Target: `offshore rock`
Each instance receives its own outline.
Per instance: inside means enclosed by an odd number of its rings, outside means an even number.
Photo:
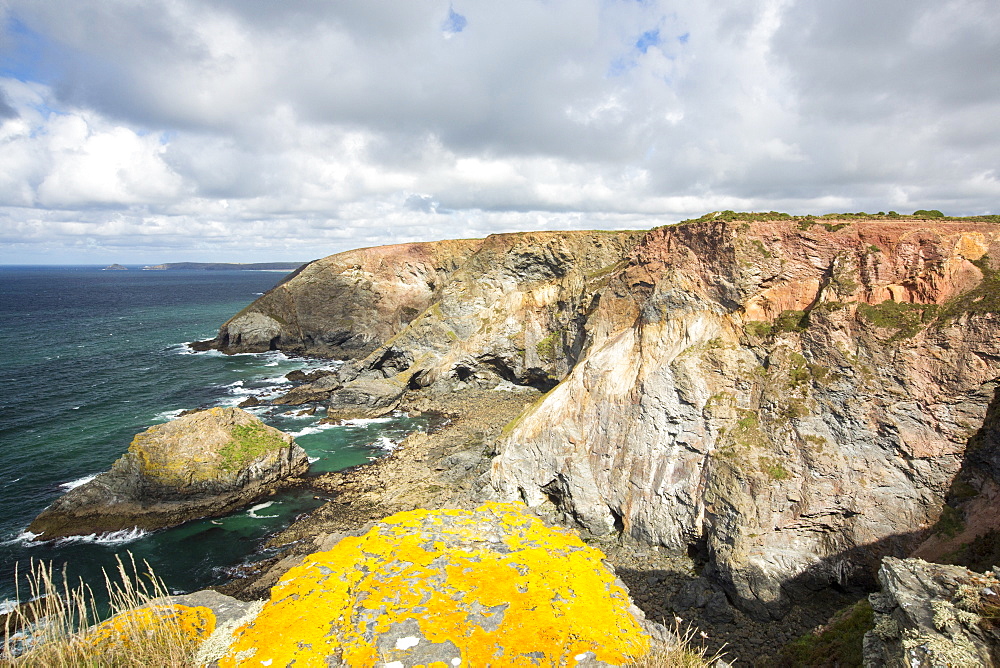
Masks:
[[[864,635],[864,665],[891,668],[973,668],[996,665],[1000,657],[1000,582],[991,574],[980,574],[961,567],[933,564],[917,559],[900,559],[888,557],[884,560],[878,576],[882,589],[869,597],[875,613],[875,628]]]
[[[517,506],[491,503],[472,511],[408,511],[386,518],[362,536],[344,538],[329,551],[313,554],[279,581],[258,617],[235,632],[236,639],[218,666],[256,665],[391,666],[401,668],[419,665],[472,666],[613,666],[648,653],[650,642],[641,612],[631,604],[628,594],[602,561],[603,555],[572,533],[549,528]]]
[[[237,408],[214,408],[185,415],[167,423],[153,426],[135,437],[126,453],[114,463],[109,471],[66,493],[40,514],[27,529],[39,539],[46,540],[75,535],[101,534],[136,528],[150,530],[175,525],[194,518],[221,515],[268,494],[306,472],[309,458],[290,436],[264,424],[256,417]]]

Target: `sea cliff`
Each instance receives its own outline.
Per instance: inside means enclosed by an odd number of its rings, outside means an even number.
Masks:
[[[211,345],[229,353],[273,348],[348,358],[338,372],[310,383],[295,401],[320,401],[336,413],[364,406],[367,414],[461,403],[461,397],[496,387],[522,388],[526,408],[498,432],[483,431],[470,461],[464,495],[427,493],[426,505],[471,503],[485,498],[525,502],[537,512],[591,536],[703,557],[708,581],[743,611],[759,620],[780,618],[821,591],[871,591],[883,556],[904,557],[940,538],[943,517],[986,533],[993,524],[976,518],[996,491],[994,395],[1000,370],[1000,309],[995,272],[1000,265],[1000,229],[994,220],[849,216],[823,218],[724,213],[650,231],[506,234],[478,240],[412,244],[354,251],[311,263],[225,324]],[[353,473],[329,478],[331,491],[358,484]],[[330,507],[318,513],[332,527],[349,510]],[[442,458],[430,473],[444,479]]]

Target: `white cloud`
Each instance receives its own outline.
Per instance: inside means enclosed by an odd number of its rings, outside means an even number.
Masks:
[[[958,214],[996,211],[1000,131],[1000,18],[989,0],[797,3],[786,0],[712,3],[514,0],[506,3],[436,0],[396,3],[241,0],[58,1],[6,0],[0,11],[6,33],[0,52],[14,66],[0,82],[0,218],[4,224],[0,261],[17,261],[32,249],[52,259],[96,258],[101,249],[153,261],[216,253],[214,259],[300,259],[357,245],[538,227],[642,227],[722,209],[811,211],[937,208]]]

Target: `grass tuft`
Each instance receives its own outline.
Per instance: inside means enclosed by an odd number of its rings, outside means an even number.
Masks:
[[[650,652],[641,658],[633,659],[624,664],[623,668],[712,668],[724,659],[724,646],[714,653],[710,653],[703,643],[707,636],[690,625],[682,628],[680,619],[675,617],[672,633],[678,639],[676,643],[666,644],[654,640],[651,644]]]
[[[111,619],[99,624],[98,606],[92,589],[82,582],[71,586],[65,570],[57,574],[51,563],[33,561],[26,576],[28,600],[5,616],[3,642],[0,648],[0,664],[17,668],[76,668],[140,666],[191,666],[198,644],[215,623],[202,617],[192,626],[190,612],[204,609],[150,604],[154,600],[168,595],[165,585],[146,565],[147,572],[140,574],[130,554],[130,569],[118,559],[118,578],[114,580],[105,572],[105,581],[110,597],[109,608]]]

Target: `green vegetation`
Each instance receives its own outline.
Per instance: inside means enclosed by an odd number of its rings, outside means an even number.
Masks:
[[[988,256],[984,256],[973,262],[983,274],[983,278],[980,284],[974,288],[949,300],[942,308],[939,321],[944,322],[954,320],[966,313],[973,314],[1000,313],[1000,272],[992,268]]]
[[[866,632],[874,628],[874,613],[867,600],[863,600],[836,613],[829,623],[816,632],[807,634],[788,644],[781,650],[776,665],[781,668],[838,668],[859,667],[863,665],[863,637]]]
[[[932,527],[932,531],[936,534],[948,538],[953,538],[965,529],[963,518],[961,511],[949,505],[945,505],[942,513],[936,524]]]
[[[807,445],[814,446],[818,451],[822,451],[829,445],[829,441],[825,437],[810,434],[806,434],[802,436]]]
[[[758,463],[761,471],[768,475],[774,480],[785,480],[791,477],[789,471],[779,462],[769,457],[758,457]]]
[[[562,331],[556,331],[551,333],[539,341],[536,345],[536,350],[540,358],[544,361],[550,362],[555,360],[557,345],[561,344],[562,335]]]
[[[232,431],[232,439],[220,451],[221,460],[220,465],[222,469],[231,472],[237,471],[250,462],[267,452],[278,448],[285,447],[286,443],[280,432],[270,429],[262,424],[236,425]]]
[[[835,232],[846,227],[849,223],[825,223],[821,220],[855,220],[859,219],[870,220],[895,220],[909,218],[929,218],[952,221],[1000,223],[1000,215],[986,215],[961,217],[945,215],[937,210],[919,210],[910,215],[902,215],[895,211],[873,213],[859,212],[828,213],[820,216],[811,214],[797,215],[774,211],[766,212],[738,212],[728,210],[707,213],[698,218],[683,220],[680,224],[711,221],[730,222],[736,221],[755,222],[783,220],[795,221],[800,230],[805,231],[817,224],[823,225],[827,231]]]
[[[859,304],[857,311],[858,315],[877,327],[898,330],[892,339],[898,340],[912,337],[934,318],[939,310],[936,304],[917,304],[888,300],[877,305]]]
[[[745,325],[746,332],[752,336],[759,338],[765,337],[771,334],[773,329],[771,323],[764,321],[748,321]]]
[[[757,239],[753,239],[751,242],[759,254],[760,253],[765,259],[769,259],[773,257],[772,253],[766,248],[761,240]]]
[[[773,328],[775,332],[801,332],[807,330],[809,325],[808,314],[806,311],[798,310],[785,310],[779,314],[774,323]]]
[[[957,565],[961,565],[976,571],[982,572],[993,569],[995,565],[1000,564],[1000,531],[991,528],[985,533],[977,536],[969,543],[962,545],[956,553],[948,561]]]
[[[768,212],[738,212],[727,210],[726,211],[710,212],[696,219],[683,220],[682,223],[703,222],[713,221],[726,222],[741,221],[750,222],[780,220],[785,220],[794,218],[789,214],[774,211]]]

